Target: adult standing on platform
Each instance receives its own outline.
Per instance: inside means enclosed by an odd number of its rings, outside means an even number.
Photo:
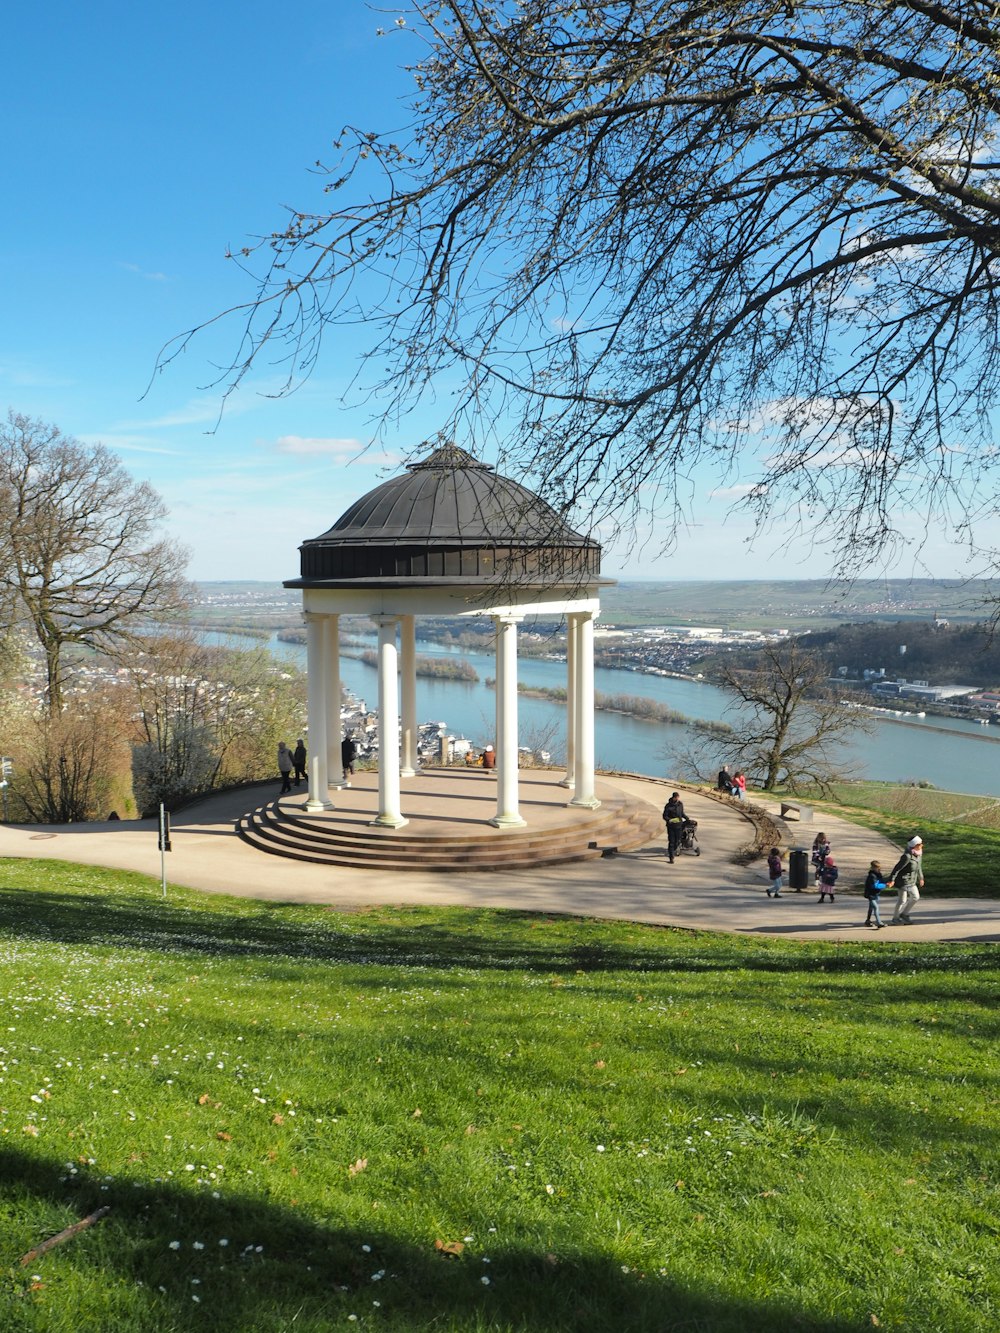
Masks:
[[[291,775],[294,769],[293,756],[285,741],[279,741],[277,751],[277,764],[282,780],[282,785],[279,794],[284,794],[291,791]]]
[[[293,761],[295,776],[295,785],[299,786],[301,781],[307,781],[306,764],[307,766],[307,753],[304,740],[300,737],[293,753]]]
[[[891,871],[886,887],[891,888],[898,882],[897,897],[892,924],[911,924],[911,914],[913,906],[920,898],[920,891],[924,886],[922,867],[922,856],[923,846],[922,839],[918,834],[908,841],[906,850]]]
[[[342,764],[345,780],[354,774],[357,751],[357,746],[352,736],[349,734],[344,736],[341,745]]]

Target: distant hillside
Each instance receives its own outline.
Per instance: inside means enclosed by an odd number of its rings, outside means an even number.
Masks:
[[[765,581],[655,582],[623,581],[601,592],[602,622],[621,625],[666,624],[746,628],[814,628],[860,621],[933,621],[934,615],[967,624],[983,621],[993,612],[989,601],[1000,599],[1000,581],[925,580],[867,580],[850,584],[814,580],[792,581]]]
[[[966,624],[982,621],[991,613],[990,599],[1000,599],[1000,581],[924,580],[867,580],[850,585],[819,580],[785,581],[622,581],[602,591],[602,623],[624,626],[662,624],[705,626],[746,629],[773,628],[798,629],[832,627],[845,622],[913,620],[931,623],[935,615]],[[198,583],[199,600],[194,617],[199,624],[253,625],[273,629],[300,624],[301,592],[265,582]]]

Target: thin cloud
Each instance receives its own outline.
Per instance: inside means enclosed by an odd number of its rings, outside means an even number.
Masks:
[[[98,435],[90,434],[79,437],[86,443],[93,444],[101,444],[119,451],[146,454],[178,457],[183,455],[183,451],[151,444],[141,437],[136,437],[125,435],[104,434]]]
[[[135,274],[145,280],[157,282],[166,282],[171,281],[168,275],[157,271],[149,271],[143,270],[139,265],[124,261],[120,261],[118,266],[127,271]]]
[[[399,466],[399,457],[382,450],[376,450],[354,437],[305,437],[297,435],[285,435],[277,439],[274,446],[275,452],[284,455],[305,458],[328,458],[343,462],[361,463],[367,466]]]
[[[714,488],[708,492],[708,499],[740,499],[759,488],[753,484],[743,483],[725,487]]]

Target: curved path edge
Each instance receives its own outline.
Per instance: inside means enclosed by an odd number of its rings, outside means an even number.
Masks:
[[[210,797],[174,816],[167,882],[203,891],[279,902],[323,904],[343,910],[379,905],[457,905],[631,920],[655,925],[809,940],[1000,941],[1000,901],[969,899],[933,900],[933,855],[928,856],[928,886],[909,926],[873,931],[863,925],[867,905],[856,887],[873,856],[891,862],[898,849],[876,833],[831,816],[823,816],[848,892],[838,892],[835,904],[819,904],[815,892],[786,893],[777,901],[766,897],[766,865],[761,861],[739,866],[735,859],[752,838],[752,828],[737,807],[685,789],[683,796],[688,813],[697,819],[702,856],[683,854],[670,866],[663,836],[637,850],[602,859],[527,870],[439,874],[417,870],[403,875],[282,860],[246,845],[233,830],[236,818],[260,800],[260,787]],[[50,859],[138,872],[159,880],[161,867],[154,820],[56,826],[0,825],[0,857]],[[662,805],[674,784],[628,775],[601,778],[638,800]],[[803,825],[804,846],[810,844],[818,825]],[[882,916],[891,919],[892,898]]]

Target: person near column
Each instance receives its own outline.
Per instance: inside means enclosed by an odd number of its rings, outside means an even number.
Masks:
[[[668,840],[668,854],[669,862],[673,863],[680,844],[685,818],[684,808],[678,792],[674,791],[663,808],[663,818],[666,824]]]
[[[285,741],[279,741],[277,749],[277,762],[282,781],[282,785],[279,794],[284,794],[291,791],[291,776],[294,769],[293,756]]]
[[[297,788],[301,782],[307,781],[306,767],[307,763],[307,753],[303,738],[300,737],[294,750],[292,756],[295,776],[294,780]]]
[[[482,753],[481,759],[481,763],[484,769],[491,770],[495,769],[496,763],[496,754],[493,745],[487,745]]]
[[[341,743],[341,751],[342,763],[345,781],[354,774],[357,751],[356,743],[351,735],[347,733]]]
[[[887,881],[886,888],[897,886],[897,897],[892,924],[911,924],[911,910],[920,897],[920,891],[924,886],[922,863],[923,844],[920,835],[916,835],[908,841],[906,849],[893,868]]]

